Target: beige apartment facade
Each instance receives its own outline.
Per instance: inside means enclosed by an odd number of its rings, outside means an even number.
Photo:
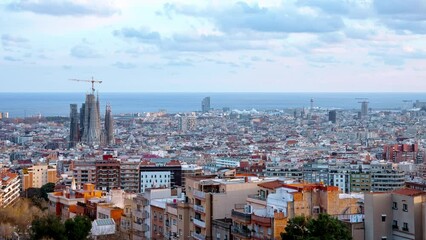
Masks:
[[[375,239],[388,240],[393,239],[397,240],[406,239],[426,239],[426,229],[423,225],[424,220],[426,220],[426,192],[413,189],[399,189],[391,192],[381,193],[365,193],[365,239]]]

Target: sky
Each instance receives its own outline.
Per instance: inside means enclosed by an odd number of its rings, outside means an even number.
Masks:
[[[73,82],[68,79],[98,79],[103,81],[98,90],[105,92],[426,92],[426,0],[265,0],[261,1],[203,0],[190,1],[130,0],[1,0],[0,5],[0,92],[74,92],[89,91],[90,85],[83,82]]]

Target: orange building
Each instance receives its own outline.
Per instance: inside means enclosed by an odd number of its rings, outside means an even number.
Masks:
[[[95,198],[99,198],[103,196],[103,192],[99,190],[95,190],[95,185],[91,184],[84,184],[83,189],[75,190],[69,189],[62,191],[58,192],[48,193],[49,203],[49,212],[54,214],[60,217],[64,220],[74,216],[79,215],[86,212],[82,208],[81,203],[86,203],[88,199]]]

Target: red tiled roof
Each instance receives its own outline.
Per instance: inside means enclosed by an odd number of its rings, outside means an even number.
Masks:
[[[284,185],[282,181],[278,180],[274,180],[276,181],[267,182],[258,184],[259,187],[261,187],[269,189],[276,189],[283,186]]]
[[[413,196],[417,196],[421,195],[426,194],[426,192],[424,191],[419,190],[415,189],[404,188],[402,189],[398,189],[393,191],[392,193],[398,194],[400,195]]]

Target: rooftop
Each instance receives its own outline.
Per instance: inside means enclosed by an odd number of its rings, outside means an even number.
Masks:
[[[392,193],[401,195],[412,196],[418,196],[426,194],[426,192],[419,190],[415,189],[411,189],[406,188],[402,189],[398,189],[393,191]]]

